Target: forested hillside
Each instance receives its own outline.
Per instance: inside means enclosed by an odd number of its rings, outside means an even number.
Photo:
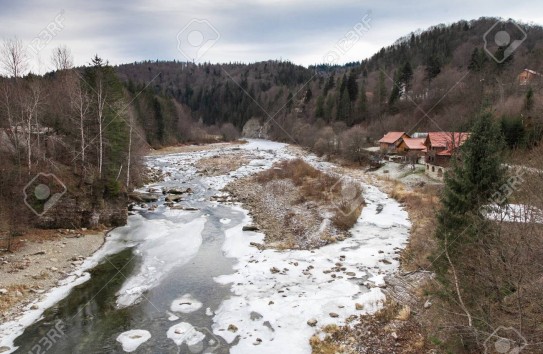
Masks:
[[[193,120],[218,127],[230,122],[240,130],[250,118],[271,122],[271,137],[292,140],[314,147],[321,135],[331,135],[326,125],[333,126],[333,135],[339,135],[352,125],[361,125],[369,138],[375,139],[388,130],[422,131],[427,130],[460,130],[469,127],[472,118],[483,106],[492,108],[507,127],[526,124],[526,117],[531,116],[536,122],[543,107],[539,103],[542,82],[539,75],[527,85],[520,85],[518,77],[525,68],[539,72],[543,71],[540,58],[543,53],[543,28],[532,25],[521,25],[528,37],[504,63],[496,63],[484,50],[484,34],[497,21],[491,17],[472,21],[463,21],[449,25],[440,25],[405,36],[392,45],[383,49],[367,60],[342,66],[320,66],[305,68],[286,61],[272,61],[250,64],[223,64],[171,62],[146,62],[122,65],[115,69],[132,92],[137,92],[147,85],[153,93],[170,98],[189,108]]]

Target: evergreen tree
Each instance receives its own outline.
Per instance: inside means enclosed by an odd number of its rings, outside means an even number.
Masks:
[[[341,94],[337,110],[337,119],[338,121],[342,121],[348,124],[349,124],[351,107],[351,102],[349,98],[349,94],[347,89],[345,88]]]
[[[324,98],[323,96],[319,96],[317,99],[316,108],[315,114],[317,118],[323,118],[324,116]]]
[[[405,84],[405,91],[409,91],[410,86],[413,76],[413,71],[411,65],[409,61],[406,61],[402,67],[400,77],[400,81],[404,86]]]
[[[335,80],[334,75],[330,75],[324,87],[324,90],[323,95],[326,96],[329,91],[333,88],[335,87]]]
[[[347,87],[347,83],[348,79],[345,73],[342,78],[340,86],[338,88],[338,92],[341,98],[341,94],[345,91]]]
[[[469,64],[468,65],[468,69],[473,72],[480,72],[483,68],[488,59],[483,49],[475,48],[472,53]]]
[[[363,82],[360,88],[360,92],[357,104],[357,115],[359,115],[361,119],[362,121],[362,117],[366,115],[368,110],[367,104],[367,100],[366,91],[364,83]]]
[[[388,103],[390,106],[392,105],[401,97],[402,91],[405,87],[400,78],[401,77],[400,73],[396,72],[395,75],[394,83],[392,88]]]
[[[505,172],[502,166],[503,138],[498,125],[494,121],[492,114],[484,112],[478,117],[473,126],[470,136],[453,157],[451,170],[445,176],[445,188],[441,199],[442,207],[438,214],[438,225],[436,234],[442,249],[446,248],[451,253],[451,257],[458,251],[469,244],[479,235],[476,231],[482,221],[480,213],[482,207],[491,203],[491,196],[505,183]]]
[[[384,109],[386,104],[387,96],[387,91],[385,83],[385,75],[383,71],[381,70],[379,74],[379,78],[374,92],[376,92],[374,99],[376,102],[379,108],[379,112],[381,115],[384,111]]]
[[[332,119],[335,103],[335,98],[333,94],[329,94],[327,97],[325,104],[324,113],[324,117],[325,121],[329,123]]]
[[[293,96],[291,92],[290,91],[287,97],[286,108],[288,109],[285,111],[289,112],[291,111],[293,104]]]
[[[439,58],[435,55],[431,55],[427,62],[425,70],[426,72],[426,78],[430,81],[436,77],[441,71],[441,62]]]
[[[308,103],[311,99],[313,95],[311,88],[308,88],[305,94],[304,99],[304,103]]]
[[[351,71],[348,78],[347,84],[347,88],[350,101],[352,102],[356,101],[358,94],[358,89],[357,76],[354,70],[351,70]]]
[[[510,117],[504,116],[501,120],[501,129],[506,143],[508,147],[512,149],[517,148],[525,144],[525,129],[521,117]]]

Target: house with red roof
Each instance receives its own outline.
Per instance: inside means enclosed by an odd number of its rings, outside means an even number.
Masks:
[[[413,152],[417,153],[418,156],[423,156],[427,150],[427,149],[424,143],[425,143],[426,138],[402,138],[400,143],[398,146],[397,151],[401,153],[406,153]]]
[[[457,150],[469,137],[469,133],[463,132],[429,132],[424,142],[426,149],[425,159],[426,167],[426,172],[431,176],[442,180],[445,170],[449,167],[451,159]]]
[[[383,136],[379,141],[380,150],[383,152],[397,152],[397,149],[401,142],[403,138],[410,138],[410,136],[404,132],[389,132]]]
[[[540,83],[541,82],[542,76],[541,74],[533,70],[528,69],[526,68],[518,75],[519,85],[524,86],[526,86],[532,83],[532,82],[537,79]]]

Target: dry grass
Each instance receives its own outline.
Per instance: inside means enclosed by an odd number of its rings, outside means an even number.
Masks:
[[[195,163],[195,167],[202,173],[207,176],[214,176],[227,174],[232,171],[236,170],[242,166],[249,163],[250,159],[245,156],[236,155],[230,154],[218,154],[213,156],[206,158],[201,159]]]
[[[299,197],[297,201],[300,204],[310,201],[316,202],[332,206],[334,209],[334,215],[332,219],[333,224],[341,231],[348,231],[356,223],[364,205],[361,186],[353,183],[347,186],[337,177],[331,176],[316,169],[301,159],[294,159],[276,164],[272,169],[262,172],[256,176],[256,181],[262,184],[268,183],[271,181],[281,179],[290,179],[300,190]],[[348,190],[348,195],[344,195],[344,190]]]
[[[8,290],[8,294],[0,296],[0,313],[4,314],[9,310],[16,304],[20,302],[23,297],[27,294],[29,290],[28,286],[24,285],[11,285],[5,288]],[[22,297],[17,297],[13,295],[18,291],[22,294]]]
[[[281,249],[309,249],[322,246],[348,237],[348,232],[357,221],[363,206],[362,190],[359,184],[348,185],[347,190],[342,179],[327,174],[316,169],[301,159],[297,159],[277,163],[270,169],[262,172],[252,177],[241,179],[233,182],[224,189],[234,195],[250,209],[254,221],[266,235],[265,240],[266,246]]]
[[[393,302],[387,302],[382,309],[374,315],[363,315],[350,321],[348,325],[337,327],[324,326],[321,330],[324,335],[323,339],[317,335],[313,336],[309,341],[313,354],[353,353],[396,353],[400,354],[423,353],[431,352],[432,348],[420,324],[412,319],[410,308]]]

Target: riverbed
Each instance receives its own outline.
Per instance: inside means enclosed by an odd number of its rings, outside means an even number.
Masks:
[[[410,225],[407,214],[398,203],[371,185],[362,183],[366,206],[347,240],[313,250],[261,251],[249,244],[263,242],[263,233],[242,230],[243,226],[251,223],[251,218],[241,204],[231,202],[220,190],[229,182],[271,167],[277,161],[292,158],[285,144],[250,139],[248,144],[223,148],[219,151],[203,151],[147,157],[147,165],[166,174],[164,181],[143,187],[140,192],[157,192],[160,196],[157,202],[134,206],[127,225],[111,231],[103,247],[58,287],[47,294],[40,302],[29,305],[27,312],[17,321],[0,325],[0,347],[8,348],[7,353],[117,353],[127,352],[154,353],[310,353],[309,339],[322,325],[343,324],[349,316],[376,312],[386,299],[380,287],[384,285],[384,276],[397,270],[399,252],[407,240]],[[210,177],[201,174],[194,165],[198,160],[222,153],[252,156],[251,162],[228,174]],[[168,205],[161,190],[191,189],[179,202]],[[308,158],[317,167],[328,170],[334,168],[312,156]]]

